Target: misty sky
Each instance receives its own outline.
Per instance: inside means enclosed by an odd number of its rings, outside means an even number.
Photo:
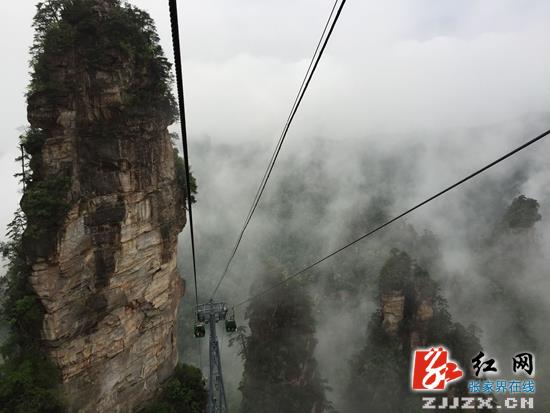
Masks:
[[[548,51],[550,2],[543,0],[465,0],[459,1],[419,0],[365,1],[349,0],[306,98],[289,135],[287,153],[305,136],[321,136],[336,139],[362,139],[367,146],[371,139],[390,148],[424,132],[460,146],[461,132],[479,125],[491,125],[547,111],[550,106],[550,55]],[[332,6],[332,0],[258,0],[224,1],[180,1],[186,106],[190,139],[197,141],[209,137],[216,142],[261,142],[269,149],[278,137],[327,15]],[[15,180],[18,128],[26,126],[26,108],[24,95],[28,81],[28,49],[32,40],[31,20],[34,13],[34,0],[4,3],[0,40],[3,56],[1,83],[0,155],[1,161],[0,180],[3,190],[3,201],[0,205],[0,234],[4,233],[20,196]],[[131,3],[148,10],[156,21],[166,54],[172,59],[167,1],[136,0]],[[471,165],[479,165],[510,148],[511,139],[498,135],[489,137],[472,149]],[[516,129],[514,140],[521,139],[522,130]],[[542,143],[537,150],[548,150],[548,143]],[[436,146],[441,142],[428,142]]]

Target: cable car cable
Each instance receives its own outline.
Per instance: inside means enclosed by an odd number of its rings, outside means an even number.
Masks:
[[[541,134],[502,156],[496,160],[469,175],[425,200],[409,209],[370,231],[358,238],[348,243],[297,272],[291,275],[270,287],[236,304],[233,309],[249,302],[254,299],[264,295],[293,279],[299,276],[321,263],[336,255],[349,247],[370,236],[423,206],[468,181],[479,175],[487,170],[542,139],[550,134],[550,129]]]
[[[191,243],[193,272],[195,289],[195,298],[196,306],[198,306],[198,296],[197,275],[193,219],[192,208],[192,203],[189,158],[188,142],[186,128],[186,123],[184,102],[183,81],[180,44],[179,37],[179,27],[177,9],[177,4],[176,0],[169,0],[170,17],[174,56],[179,110],[185,170],[186,172],[186,193],[188,208],[189,223]]]
[[[336,24],[338,20],[346,0],[342,0],[331,25],[330,22],[337,4],[339,0],[335,0],[334,4],[316,49],[291,110],[280,137],[259,187],[243,226],[240,232],[229,259],[222,274],[211,295],[212,299],[213,298],[227,274],[246,230],[255,211],[266,186],[291,124],[299,107],[330,38]],[[330,23],[330,28],[323,42],[323,38]]]
[[[339,0],[335,0],[329,16],[327,20],[322,33],[303,79],[284,127],[280,137],[276,145],[256,193],[246,218],[245,219],[243,227],[230,255],[228,262],[222,274],[221,279],[223,279],[229,270],[231,262],[235,255],[245,230],[249,223],[260,196],[272,164],[274,164],[277,152],[276,149],[282,145],[282,140],[284,136],[284,131],[289,123],[290,119],[299,99],[316,57],[335,10]],[[211,297],[212,299],[217,290],[222,281],[219,281]]]
[[[339,0],[335,0],[329,16],[327,20],[312,57],[295,99],[293,105],[286,122],[280,137],[275,148],[281,147],[284,131],[289,123],[293,112],[297,104],[305,84],[318,52],[335,10]],[[257,199],[261,196],[261,189],[263,184],[266,179],[271,165],[275,162],[276,151],[274,151],[269,162],[256,193],[253,202],[245,220],[245,224],[249,220],[253,212],[253,208]]]

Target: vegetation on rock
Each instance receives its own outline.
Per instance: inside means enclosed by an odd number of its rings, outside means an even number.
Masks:
[[[28,89],[29,117],[32,125],[20,139],[24,154],[21,159],[26,169],[22,178],[24,190],[21,205],[8,229],[8,242],[1,244],[2,255],[8,262],[7,274],[2,283],[6,293],[2,303],[2,318],[9,326],[9,334],[2,348],[2,358],[0,366],[0,412],[31,413],[35,412],[54,413],[64,411],[62,398],[57,389],[60,381],[60,374],[44,351],[41,334],[45,310],[29,281],[32,271],[31,264],[38,257],[47,257],[56,244],[59,230],[72,203],[71,184],[72,178],[70,165],[61,165],[53,172],[43,164],[42,149],[57,126],[47,123],[56,118],[49,113],[60,102],[72,96],[96,93],[92,86],[100,86],[102,73],[129,73],[131,84],[125,85],[120,111],[108,122],[98,122],[88,125],[79,125],[81,137],[107,138],[117,131],[128,127],[125,120],[132,119],[138,123],[153,113],[167,125],[174,122],[178,115],[176,102],[171,91],[171,65],[163,54],[153,21],[147,13],[118,0],[46,0],[38,4],[33,26],[36,32],[31,50],[31,82]],[[174,409],[169,411],[203,412],[204,386],[200,373],[187,366],[179,366],[173,379],[169,381],[163,391],[162,400]],[[184,173],[181,162],[176,162],[179,181]],[[196,194],[196,181],[192,179],[192,190]]]
[[[7,263],[7,271],[4,279],[5,289],[1,309],[1,317],[8,325],[8,334],[1,348],[3,362],[0,366],[0,412],[33,413],[55,413],[63,411],[62,399],[58,391],[59,372],[43,351],[41,347],[41,333],[44,314],[43,306],[31,286],[29,280],[32,270],[28,257],[29,245],[35,247],[40,244],[47,246],[52,243],[51,237],[56,231],[67,210],[68,205],[66,199],[69,182],[68,177],[53,177],[40,181],[32,178],[39,174],[36,161],[45,137],[40,129],[30,128],[21,138],[21,144],[25,150],[23,156],[16,161],[22,161],[26,168],[26,174],[20,175],[24,190],[21,206],[16,212],[7,232],[8,241],[0,244],[0,250]]]
[[[422,405],[418,396],[410,391],[411,350],[418,345],[426,345],[441,344],[450,349],[453,358],[463,366],[469,365],[471,357],[482,349],[474,327],[466,328],[460,324],[453,322],[448,310],[446,300],[440,295],[437,285],[426,271],[417,264],[407,253],[394,249],[380,272],[379,283],[381,306],[373,315],[369,324],[366,343],[363,349],[353,357],[350,363],[351,379],[347,394],[349,401],[346,412],[362,412],[368,410],[374,412],[422,412]],[[385,299],[384,294],[389,292],[395,293],[404,298],[404,305],[396,333],[389,332],[385,325],[384,314]],[[422,316],[418,311],[422,304],[430,306],[429,314]],[[465,391],[464,382],[458,385],[460,391]]]
[[[207,399],[207,392],[204,379],[201,372],[198,368],[184,364],[177,364],[173,377],[164,384],[157,399],[150,404],[142,413],[203,413],[206,411]]]
[[[126,98],[126,107],[137,115],[142,115],[151,109],[164,113],[171,124],[177,117],[177,107],[171,89],[171,66],[163,53],[153,20],[146,12],[119,0],[108,1],[110,7],[108,13],[104,13],[97,0],[48,0],[38,4],[34,21],[35,35],[31,62],[33,70],[29,93],[60,94],[78,90],[85,86],[75,73],[68,74],[68,78],[57,77],[59,63],[70,59],[77,61],[90,75],[102,71],[110,71],[117,67],[122,67],[130,62],[141,68],[141,76],[133,79],[132,94]]]
[[[44,313],[42,306],[28,281],[31,269],[23,252],[22,243],[23,232],[26,226],[24,214],[19,209],[8,229],[9,241],[1,244],[2,256],[9,261],[6,277],[6,296],[2,304],[2,317],[8,322],[9,334],[2,348],[3,364],[0,364],[0,413],[56,413],[64,411],[57,388],[59,373],[40,347],[40,335]]]
[[[179,151],[177,148],[176,143],[179,139],[178,133],[171,133],[172,142],[174,143],[174,158],[175,164],[177,185],[182,188],[184,188],[184,193],[187,194],[187,184],[186,171],[184,159],[180,156]],[[191,203],[195,203],[196,201],[195,195],[197,194],[198,190],[196,179],[190,170],[189,174],[191,199]]]
[[[539,204],[537,200],[529,198],[521,194],[519,197],[515,198],[507,210],[503,218],[503,223],[510,228],[531,228],[537,222],[541,220],[541,216],[539,212]]]
[[[278,413],[282,411],[289,413],[298,413],[309,412],[316,413],[327,412],[330,408],[325,396],[325,385],[319,374],[313,354],[316,343],[314,322],[312,314],[312,303],[303,285],[295,284],[280,287],[268,295],[254,299],[249,305],[246,315],[249,320],[250,334],[242,343],[243,347],[244,371],[240,389],[242,393],[241,413]],[[273,267],[269,270],[266,280],[268,286],[280,280],[284,273],[280,268]]]

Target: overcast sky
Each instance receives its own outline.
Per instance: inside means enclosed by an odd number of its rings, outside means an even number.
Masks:
[[[329,46],[289,136],[290,145],[306,135],[341,139],[352,138],[377,139],[383,134],[400,134],[389,145],[398,143],[412,133],[433,132],[493,124],[547,111],[550,107],[550,55],[548,51],[550,2],[546,0],[470,0],[452,1],[430,0],[348,0]],[[217,141],[260,141],[270,146],[278,136],[332,4],[332,0],[202,0],[179,2],[182,36],[186,101],[190,139],[201,139],[208,136]],[[18,129],[26,125],[25,89],[28,82],[28,49],[32,40],[31,24],[35,1],[26,0],[5,3],[0,36],[3,59],[1,82],[0,157],[0,181],[3,191],[3,201],[0,205],[0,234],[4,232],[20,196],[14,177]],[[135,0],[134,4],[147,10],[156,21],[166,54],[172,59],[167,1]],[[498,152],[505,151],[497,143],[498,135],[490,146]],[[440,139],[456,139],[458,135],[441,135]],[[497,154],[487,152],[487,160]]]

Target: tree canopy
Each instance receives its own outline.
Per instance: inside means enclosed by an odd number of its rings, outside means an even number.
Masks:
[[[207,392],[204,379],[201,372],[198,368],[184,364],[177,364],[173,377],[166,382],[162,387],[158,398],[140,413],[205,413],[207,401]]]
[[[303,286],[295,283],[285,285],[273,291],[269,296],[256,298],[250,304],[246,313],[249,320],[250,334],[243,342],[244,373],[240,388],[242,395],[241,413],[297,413],[310,412],[317,413],[326,412],[330,407],[325,397],[325,385],[319,374],[313,352],[317,341],[314,337],[315,323],[312,314],[312,303]],[[281,268],[273,267],[267,269],[264,281],[268,286],[281,279],[284,273]],[[261,288],[261,282],[254,287]]]

